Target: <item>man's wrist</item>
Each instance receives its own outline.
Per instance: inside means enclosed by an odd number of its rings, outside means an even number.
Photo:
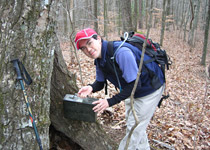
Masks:
[[[92,88],[91,84],[86,85],[89,86],[91,88],[91,92],[93,92],[93,86]]]

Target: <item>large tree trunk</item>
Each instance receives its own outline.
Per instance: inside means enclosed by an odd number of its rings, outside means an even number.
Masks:
[[[0,149],[6,150],[15,149],[39,149],[35,136],[31,122],[29,118],[28,112],[19,82],[16,82],[16,74],[10,61],[15,58],[18,58],[22,61],[31,77],[33,79],[33,83],[29,86],[25,86],[31,108],[42,143],[44,149],[49,149],[49,130],[50,120],[49,116],[50,104],[50,88],[52,69],[54,55],[53,52],[57,50],[56,39],[54,32],[54,24],[52,18],[52,11],[41,6],[41,3],[37,1],[26,1],[22,0],[18,1],[11,1],[1,0],[0,7],[0,14],[1,18],[0,25],[1,34],[0,41],[0,105],[0,114],[1,118],[0,123]],[[17,88],[16,85],[19,85]]]
[[[39,149],[28,113],[21,89],[15,85],[20,85],[16,80],[16,74],[10,61],[15,58],[18,58],[22,61],[31,77],[33,79],[33,83],[29,86],[25,86],[31,108],[44,150],[50,149],[49,126],[51,125],[59,131],[63,133],[69,138],[80,145],[84,149],[90,150],[97,149],[105,150],[111,149],[115,149],[115,144],[113,144],[101,128],[97,123],[88,123],[68,120],[63,117],[63,107],[62,100],[65,94],[70,93],[75,93],[77,90],[75,76],[69,73],[62,57],[58,40],[56,36],[56,12],[60,2],[62,1],[52,1],[52,3],[45,5],[35,0],[29,1],[25,1],[21,0],[14,3],[9,1],[3,0],[0,4],[0,13],[1,17],[0,26],[0,82],[0,114],[1,118],[0,123],[0,149],[8,150],[11,149],[27,149],[34,150]]]
[[[111,141],[110,140],[105,133],[98,123],[92,123],[77,121],[69,120],[64,118],[63,111],[63,99],[66,93],[74,94],[77,90],[77,88],[75,82],[75,76],[71,74],[67,71],[67,67],[63,59],[62,55],[60,51],[56,51],[55,56],[54,63],[54,67],[52,76],[51,89],[51,110],[50,117],[52,124],[56,129],[57,130],[63,133],[68,137],[81,146],[83,149],[88,150],[100,149],[101,150],[107,150],[116,149],[116,145]]]

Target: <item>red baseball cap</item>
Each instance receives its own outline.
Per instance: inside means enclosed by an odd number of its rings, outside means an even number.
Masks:
[[[79,49],[79,42],[80,40],[92,38],[93,35],[97,35],[97,34],[94,30],[90,28],[87,28],[82,30],[78,32],[77,33],[75,39],[75,41],[77,49]]]

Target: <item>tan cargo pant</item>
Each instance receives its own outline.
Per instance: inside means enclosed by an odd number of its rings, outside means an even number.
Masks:
[[[130,142],[129,145],[128,150],[150,150],[150,146],[149,145],[147,136],[146,129],[151,119],[160,100],[165,87],[165,85],[163,85],[163,86],[151,94],[140,98],[136,98],[134,101],[134,107],[137,115],[139,119],[139,123],[138,125],[133,132],[133,133],[131,136]],[[131,129],[135,123],[135,120],[132,112],[130,103],[130,99],[126,99],[125,101],[126,115],[126,122],[127,126],[126,133],[125,137],[123,138],[119,146],[118,150],[124,150],[124,149],[126,145],[127,138]]]

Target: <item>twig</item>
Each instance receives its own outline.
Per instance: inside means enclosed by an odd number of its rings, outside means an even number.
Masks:
[[[113,126],[115,127],[124,122],[125,122],[125,119],[122,120]]]
[[[176,149],[172,146],[166,143],[164,143],[160,141],[153,139],[151,140],[156,143],[162,147],[164,147],[170,150],[174,150]]]
[[[131,102],[131,106],[132,112],[134,116],[135,122],[134,126],[132,127],[130,132],[129,133],[126,143],[125,150],[127,150],[129,145],[131,136],[134,130],[138,125],[139,124],[139,120],[136,114],[134,107],[134,96],[138,83],[140,77],[143,64],[144,56],[146,48],[147,42],[149,35],[150,29],[152,18],[152,8],[153,4],[152,6],[153,3],[151,3],[150,19],[149,22],[147,32],[146,38],[143,45],[143,49],[142,51],[141,58],[139,66],[139,68],[136,80],[132,91],[130,100]]]

